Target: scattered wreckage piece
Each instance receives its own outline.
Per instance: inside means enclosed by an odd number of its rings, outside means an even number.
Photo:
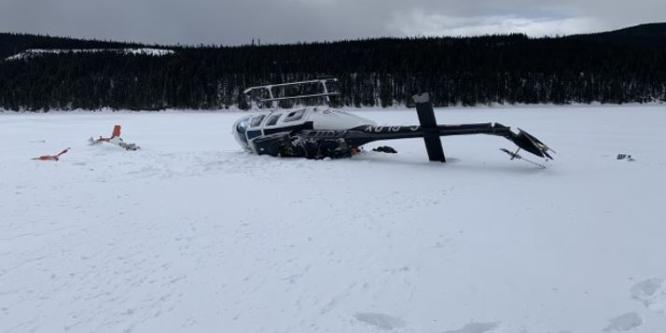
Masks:
[[[380,146],[373,149],[371,150],[375,152],[380,152],[390,154],[397,154],[398,152],[393,148],[389,146]]]
[[[133,143],[127,143],[120,137],[121,133],[121,125],[115,125],[111,137],[105,138],[101,136],[97,139],[91,137],[89,140],[90,144],[93,145],[105,143],[108,143],[116,145],[126,150],[131,151],[135,151],[140,149],[140,147]]]
[[[627,154],[618,154],[616,159],[619,160],[623,160],[631,162],[632,162],[636,160],[631,156],[633,155]]]
[[[505,148],[500,148],[500,151],[504,152],[510,156],[510,160],[521,160],[537,167],[545,169],[546,167],[544,164],[538,163],[531,160],[523,157],[524,156],[519,155],[521,148],[519,148],[514,152],[511,151]]]
[[[43,155],[38,157],[32,158],[32,160],[47,161],[59,161],[60,156],[61,156],[68,152],[71,148],[68,147],[59,153],[55,155]]]

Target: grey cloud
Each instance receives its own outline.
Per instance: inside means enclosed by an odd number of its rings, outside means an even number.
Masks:
[[[630,2],[619,0],[552,1],[542,0],[269,0],[244,0],[238,1],[214,0],[0,0],[0,31],[23,32],[118,40],[132,40],[155,43],[208,44],[246,44],[253,38],[268,43],[276,43],[389,36],[455,34],[462,35],[519,31],[536,35],[586,32],[616,28],[645,22],[666,21],[666,2],[654,0],[638,0]]]

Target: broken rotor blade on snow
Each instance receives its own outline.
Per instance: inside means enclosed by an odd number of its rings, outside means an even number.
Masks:
[[[520,150],[519,148],[517,151],[513,152],[505,148],[500,148],[500,151],[504,152],[510,156],[510,160],[521,160],[533,165],[534,165],[540,168],[546,168],[546,166],[542,164],[535,162],[525,158],[518,154]]]
[[[55,155],[43,155],[38,157],[32,158],[32,160],[47,161],[59,161],[60,156],[61,156],[69,151],[71,148],[68,147],[59,153]]]

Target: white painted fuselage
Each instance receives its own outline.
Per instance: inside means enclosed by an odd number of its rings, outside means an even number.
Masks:
[[[365,118],[357,116],[347,112],[325,106],[319,106],[315,107],[305,107],[289,109],[273,109],[265,111],[252,112],[252,113],[239,119],[233,126],[233,134],[239,144],[246,150],[251,152],[255,152],[253,140],[260,137],[270,135],[289,133],[300,130],[345,130],[355,128],[361,126],[374,126],[375,122]]]

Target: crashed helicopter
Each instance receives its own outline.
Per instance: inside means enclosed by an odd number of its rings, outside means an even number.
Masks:
[[[330,88],[336,84],[336,79],[317,80],[259,86],[246,89],[244,93],[257,111],[238,120],[233,126],[233,134],[240,145],[248,152],[279,157],[302,157],[310,159],[337,158],[351,157],[361,151],[361,147],[369,142],[401,139],[422,138],[430,161],[446,162],[440,137],[479,134],[501,136],[514,143],[518,147],[515,151],[500,149],[514,159],[521,159],[536,165],[543,166],[519,155],[520,149],[547,160],[552,159],[550,148],[533,136],[520,129],[516,130],[498,123],[482,123],[453,125],[437,124],[429,94],[425,93],[413,97],[420,124],[404,126],[379,126],[371,120],[334,108],[330,106],[331,97],[339,94]],[[314,98],[322,98],[327,102],[320,105],[285,108],[280,108],[278,104],[288,101],[305,100]],[[297,88],[304,86],[318,88],[313,92]],[[289,90],[296,93],[288,94]]]

